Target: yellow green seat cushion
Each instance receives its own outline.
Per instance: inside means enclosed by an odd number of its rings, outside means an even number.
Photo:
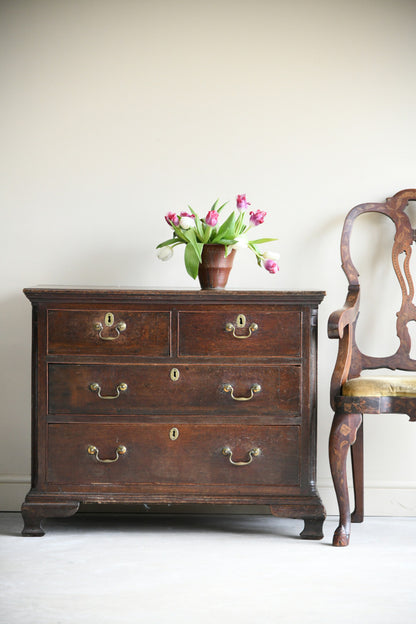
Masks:
[[[342,393],[344,396],[369,397],[392,396],[397,396],[416,397],[416,374],[414,377],[410,376],[384,376],[364,377],[354,378],[347,381],[342,387]]]

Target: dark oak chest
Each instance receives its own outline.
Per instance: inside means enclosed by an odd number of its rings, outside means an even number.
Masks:
[[[305,519],[304,538],[320,539],[325,512],[315,487],[316,445],[316,349],[317,309],[324,292],[143,291],[120,289],[37,288],[24,290],[33,307],[32,487],[23,505],[24,535],[43,535],[42,519],[75,514],[81,503],[200,503],[269,505],[273,515]]]

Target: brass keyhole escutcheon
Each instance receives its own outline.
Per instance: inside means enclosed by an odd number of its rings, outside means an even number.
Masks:
[[[105,325],[108,327],[112,327],[112,326],[114,323],[114,316],[111,312],[107,312],[105,315]]]
[[[237,327],[240,328],[244,328],[246,324],[246,318],[244,314],[240,314],[237,316],[236,323]]]
[[[172,368],[170,372],[170,377],[172,381],[178,381],[180,376],[180,373],[178,369],[176,368]]]
[[[179,430],[175,427],[174,427],[170,429],[169,436],[172,441],[176,441],[179,436]]]

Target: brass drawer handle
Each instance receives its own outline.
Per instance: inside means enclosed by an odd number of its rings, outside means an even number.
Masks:
[[[261,452],[260,448],[256,447],[251,449],[248,454],[249,456],[249,460],[245,462],[235,462],[232,458],[232,451],[229,446],[222,448],[222,451],[223,455],[228,456],[229,460],[230,463],[235,466],[245,466],[250,464],[253,460],[253,458],[259,456]]]
[[[230,322],[228,322],[225,327],[226,332],[232,332],[232,334],[235,338],[240,339],[245,339],[249,338],[252,334],[254,332],[258,330],[258,325],[255,323],[251,323],[251,324],[248,329],[248,334],[244,335],[238,335],[235,333],[236,327]]]
[[[224,384],[223,387],[224,392],[231,393],[231,397],[236,401],[248,401],[252,399],[255,393],[257,393],[261,391],[261,386],[256,383],[251,386],[250,391],[250,396],[248,397],[238,397],[234,396],[234,389],[232,385],[230,384]]]
[[[127,449],[124,445],[120,445],[116,448],[115,452],[116,456],[114,459],[101,459],[99,456],[99,451],[97,447],[93,445],[89,445],[87,450],[88,454],[93,455],[95,455],[96,460],[101,463],[113,463],[117,461],[118,461],[120,455],[126,454],[127,450]]]
[[[101,389],[100,385],[96,382],[92,383],[89,387],[93,392],[97,392],[98,396],[100,399],[109,400],[116,399],[120,396],[120,392],[125,392],[128,388],[127,384],[123,382],[119,384],[116,388],[116,394],[114,395],[107,396],[101,394]]]
[[[114,325],[115,332],[116,330],[116,335],[114,336],[104,336],[103,337],[102,332],[104,328],[101,322],[98,322],[94,324],[94,329],[99,332],[99,338],[102,340],[107,341],[111,341],[115,340],[120,336],[120,332],[122,332],[126,330],[126,323],[123,321],[121,321]]]

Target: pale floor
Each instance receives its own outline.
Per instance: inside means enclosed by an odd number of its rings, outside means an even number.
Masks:
[[[79,514],[69,519],[49,520],[45,523],[46,536],[42,538],[23,538],[19,534],[23,524],[18,513],[1,513],[0,521],[0,624],[81,624],[85,623],[204,624],[220,623],[235,624],[319,624],[408,624],[416,622],[416,518],[367,518],[364,524],[354,525],[350,547],[334,548],[330,545],[332,533],[338,522],[331,516],[324,525],[325,538],[321,541],[302,541],[298,536],[304,522],[263,516],[174,516]]]

